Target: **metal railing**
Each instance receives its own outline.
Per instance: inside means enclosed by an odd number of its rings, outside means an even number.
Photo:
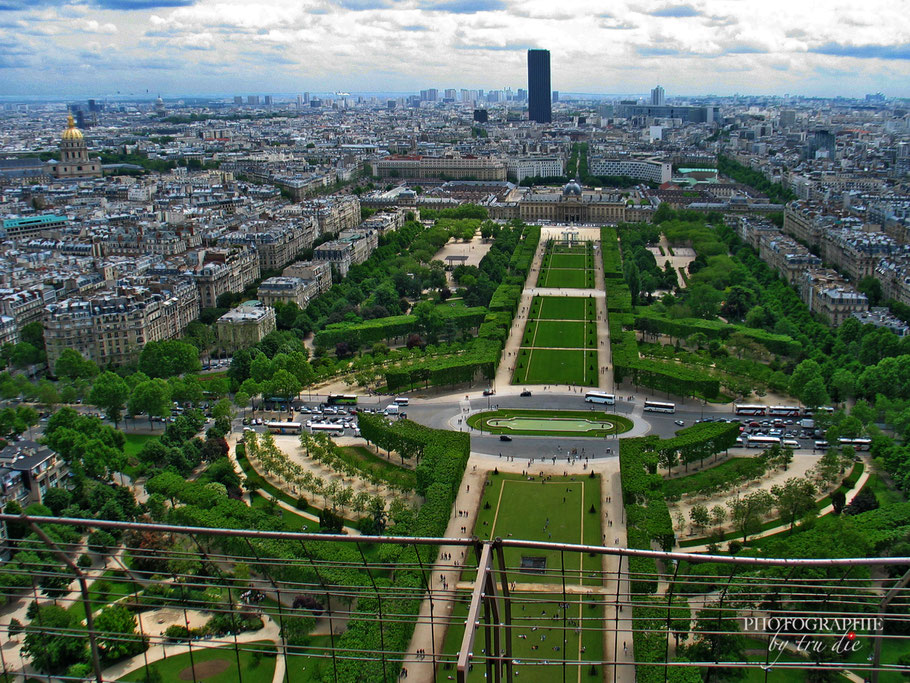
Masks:
[[[262,680],[249,663],[267,661],[284,681],[339,680],[354,667],[371,665],[378,680],[537,680],[546,668],[548,680],[669,680],[675,667],[692,667],[704,672],[727,668],[754,668],[769,674],[791,669],[849,671],[856,681],[910,670],[896,655],[910,650],[910,558],[778,559],[701,555],[508,539],[365,537],[38,517],[0,514],[0,521],[33,534],[17,540],[12,552],[30,551],[0,568],[7,605],[0,610],[0,672],[51,680],[34,666],[35,652],[54,637],[84,641],[89,671],[69,674],[58,665],[54,680],[155,680],[148,674],[168,660],[188,663],[179,673],[183,680],[203,680],[211,674],[212,648],[236,670],[237,680]],[[136,634],[112,632],[103,614],[110,603],[126,607],[136,618]],[[58,606],[77,616],[66,623],[44,623],[33,603]],[[89,531],[113,533],[116,543],[88,546]],[[377,626],[378,640],[353,638],[348,633]],[[657,572],[638,569],[634,557],[656,561]],[[412,634],[409,643],[393,635],[400,627]],[[119,644],[132,657],[113,658]],[[25,632],[10,623],[16,617]]]

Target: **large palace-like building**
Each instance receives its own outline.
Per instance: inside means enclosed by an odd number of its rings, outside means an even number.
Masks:
[[[495,203],[488,206],[492,218],[518,218],[527,222],[546,222],[592,224],[613,224],[623,222],[650,222],[654,207],[636,191],[583,191],[577,181],[571,181],[560,192],[546,191],[536,192],[532,190],[516,202]]]
[[[75,178],[98,177],[102,175],[101,158],[90,158],[82,132],[75,125],[73,117],[69,115],[67,128],[63,132],[60,147],[61,161],[53,160],[49,162],[49,173],[57,178]]]

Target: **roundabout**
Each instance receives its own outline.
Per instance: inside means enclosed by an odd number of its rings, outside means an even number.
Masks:
[[[629,431],[633,425],[632,421],[625,417],[598,411],[574,411],[511,409],[501,409],[473,414],[467,420],[469,427],[494,434],[541,436],[603,437]]]

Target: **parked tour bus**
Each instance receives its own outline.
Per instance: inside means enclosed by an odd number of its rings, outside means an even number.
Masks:
[[[265,425],[269,432],[276,434],[300,434],[302,430],[302,426],[301,423],[295,422],[281,422],[277,421],[275,422],[267,422]]]
[[[762,436],[756,436],[752,437],[749,437],[746,443],[746,448],[763,448],[761,449],[769,448],[775,445],[780,445],[782,440],[778,437]]]
[[[336,436],[344,436],[344,426],[340,424],[312,422],[307,424],[307,428],[313,433],[324,433]]]
[[[330,394],[327,398],[327,405],[356,405],[358,401],[358,397],[356,395]]]
[[[734,406],[734,411],[736,415],[764,416],[767,410],[767,406],[754,404],[738,404]]]
[[[588,391],[585,395],[585,402],[596,403],[610,405],[615,405],[615,396],[614,394],[597,391]]]
[[[840,446],[852,446],[857,451],[866,451],[870,450],[872,441],[868,438],[839,438],[838,442]]]
[[[800,414],[800,408],[797,406],[769,406],[767,413],[769,416],[780,417],[798,417]]]
[[[675,405],[674,403],[646,400],[644,403],[644,411],[668,413],[675,413]]]

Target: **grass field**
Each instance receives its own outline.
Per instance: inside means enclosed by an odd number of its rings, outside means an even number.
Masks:
[[[522,347],[563,348],[592,348],[596,346],[596,325],[590,322],[538,321],[531,320],[527,323],[522,342]]]
[[[529,314],[529,319],[557,320],[595,320],[595,303],[593,298],[587,297],[534,297]]]
[[[541,271],[538,280],[537,286],[543,288],[593,288],[595,279],[593,270],[569,269],[563,269],[549,268]]]
[[[562,384],[586,386],[598,386],[598,363],[596,350],[564,350],[542,349],[534,350],[523,348],[519,353],[518,361],[512,382],[514,384]]]
[[[255,643],[244,644],[239,654],[231,647],[199,649],[194,649],[192,653],[192,664],[196,669],[196,677],[192,676],[190,653],[173,656],[152,663],[149,668],[159,672],[163,681],[194,680],[203,680],[207,683],[235,683],[241,680],[245,683],[271,683],[276,663],[275,644],[269,641],[262,641]],[[223,670],[213,675],[205,675],[200,672],[206,671],[205,662],[222,662]],[[119,681],[139,681],[145,679],[145,669],[141,668],[123,677]],[[257,647],[265,652],[256,656],[252,650]]]
[[[579,595],[570,589],[566,597],[556,585],[553,593],[536,591],[526,584],[560,584],[562,578],[556,573],[550,575],[536,571],[514,574],[517,585],[512,593],[512,645],[518,678],[544,682],[568,680],[603,680],[603,671],[597,665],[592,679],[590,662],[603,659],[603,608],[599,596]],[[490,475],[474,531],[477,536],[485,539],[497,536],[570,543],[601,544],[600,477],[555,477],[546,482],[538,477],[529,478],[518,475]],[[601,585],[601,579],[590,575],[602,570],[601,557],[567,555],[563,558],[558,551],[506,550],[506,563],[510,568],[521,565],[523,557],[537,561],[546,560],[546,570],[559,571],[564,560],[568,584]],[[462,618],[469,595],[465,594],[454,610],[453,623],[446,634],[445,651],[450,654],[458,652],[463,634]],[[468,680],[484,681],[482,645],[476,645],[475,664]],[[568,604],[566,611],[556,605],[564,602]],[[565,668],[552,664],[566,661]],[[474,577],[467,573],[462,580],[470,580]],[[544,661],[550,666],[536,666]]]
[[[625,432],[632,428],[632,422],[624,417],[596,410],[558,411],[519,409],[503,409],[499,410],[477,413],[468,417],[468,424],[475,429],[480,429],[495,434],[503,434],[542,435],[551,436],[563,433],[568,435],[581,436],[602,437],[609,434]],[[543,430],[545,431],[511,429],[503,426],[489,427],[488,422],[491,418],[528,417],[541,419],[552,418],[573,418],[593,420],[605,420],[613,423],[615,428],[608,430],[595,430],[583,432],[573,431]]]
[[[581,475],[566,477],[552,477],[549,481],[536,477],[524,477],[519,474],[490,475],[474,530],[475,536],[483,539],[512,536],[530,540],[600,545],[602,541],[600,518],[600,478]],[[566,581],[577,584],[600,585],[601,578],[591,579],[588,573],[601,571],[601,557],[565,555]],[[545,583],[560,581],[560,552],[533,550],[533,556],[545,558],[547,570],[552,571],[552,575],[537,573],[519,574],[518,582]],[[507,567],[518,567],[529,550],[507,549],[506,561]],[[589,512],[593,505],[595,513]]]
[[[145,444],[150,440],[159,438],[160,435],[138,434],[125,434],[125,438],[124,453],[128,458],[136,456]]]
[[[586,255],[579,253],[569,253],[567,254],[556,254],[552,255],[548,262],[548,268],[565,269],[585,269],[587,266],[587,260]]]
[[[512,593],[513,608],[512,648],[516,681],[529,680],[535,683],[560,683],[564,681],[604,681],[602,666],[589,664],[603,659],[603,639],[602,634],[604,611],[599,597],[570,595],[566,599],[570,609],[564,611],[553,606],[562,600],[561,594],[535,592],[530,593],[517,590]],[[466,603],[471,597],[466,591],[460,598],[452,614],[453,622],[446,634],[444,650],[452,658],[460,648],[464,632],[463,622],[467,614]],[[482,652],[483,638],[481,634],[475,642],[474,666],[468,677],[469,681],[485,681],[485,656]],[[443,665],[438,680],[448,680],[449,674],[454,677],[455,667]],[[549,614],[537,604],[537,599],[548,602]],[[576,633],[576,624],[580,625],[582,633]],[[564,661],[564,666],[553,666]],[[541,666],[545,660],[548,666]]]

